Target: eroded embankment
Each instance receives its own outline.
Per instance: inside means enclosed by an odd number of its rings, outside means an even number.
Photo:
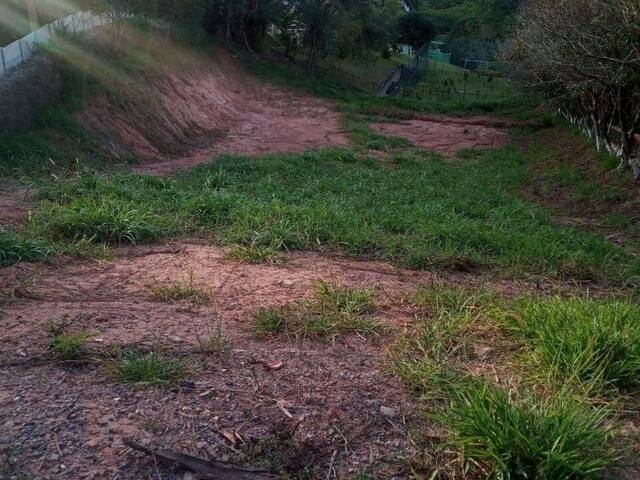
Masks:
[[[102,143],[118,156],[130,154],[145,160],[139,170],[146,173],[163,174],[210,160],[216,154],[226,153],[243,154],[290,153],[331,146],[347,145],[348,139],[340,124],[339,114],[330,102],[297,92],[276,87],[259,81],[247,74],[230,54],[220,49],[213,54],[213,58],[200,61],[181,71],[139,79],[140,85],[134,86],[134,92],[115,102],[112,95],[99,95],[79,115],[79,120],[83,126],[100,138]]]

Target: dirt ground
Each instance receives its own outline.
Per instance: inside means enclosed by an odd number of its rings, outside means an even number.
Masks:
[[[271,153],[294,153],[323,147],[348,145],[348,137],[340,125],[340,117],[334,105],[330,102],[263,82],[247,74],[229,52],[219,49],[215,59],[192,64],[189,69],[148,79],[144,91],[132,93],[129,100],[117,103],[105,95],[96,98],[79,115],[80,123],[95,134],[105,146],[119,156],[131,154],[146,161],[137,170],[146,173],[160,175],[208,161],[217,154],[228,153],[247,155]]]
[[[28,188],[13,182],[0,182],[0,227],[20,223],[27,217],[29,212],[33,207],[33,192]]]
[[[0,287],[9,297],[0,320],[0,398],[1,423],[0,452],[10,471],[40,479],[84,478],[101,479],[182,478],[122,445],[125,438],[147,445],[159,446],[246,466],[278,463],[293,472],[307,464],[321,465],[329,478],[348,478],[350,474],[366,471],[378,478],[405,478],[406,459],[416,454],[413,428],[427,433],[431,427],[417,411],[414,397],[388,373],[385,346],[413,322],[416,313],[406,298],[418,285],[435,280],[429,273],[402,270],[386,264],[325,257],[308,253],[291,254],[286,265],[252,265],[230,260],[220,248],[195,243],[121,250],[113,260],[88,263],[70,259],[59,265],[17,265],[4,270]],[[369,339],[351,335],[337,339],[334,344],[256,339],[250,318],[255,310],[309,296],[320,279],[343,285],[377,289],[377,320],[388,328],[387,333]],[[176,388],[140,388],[114,383],[99,366],[47,363],[47,323],[66,317],[73,321],[70,332],[89,331],[96,349],[116,345],[159,346],[184,356],[195,366],[191,377]],[[209,306],[155,301],[148,286],[183,280],[191,274],[196,285],[211,292],[213,300]],[[230,348],[228,357],[193,354],[200,338],[218,322]],[[497,284],[504,294],[532,285]],[[483,280],[457,273],[458,283],[479,284]],[[270,370],[262,362],[283,362],[282,369]],[[236,431],[240,437],[233,444],[224,436]]]
[[[476,149],[499,148],[509,143],[509,134],[501,125],[488,118],[475,117],[471,118],[433,117],[428,119],[419,118],[392,123],[377,123],[371,124],[371,128],[377,132],[387,136],[401,137],[406,139],[416,146],[426,148],[448,156],[453,156],[462,149]]]

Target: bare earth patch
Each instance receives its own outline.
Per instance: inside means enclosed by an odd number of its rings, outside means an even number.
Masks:
[[[96,98],[79,116],[79,122],[101,139],[101,143],[118,155],[134,154],[145,161],[137,170],[143,173],[161,175],[209,161],[217,154],[228,153],[246,155],[255,155],[271,153],[294,153],[323,147],[348,145],[348,138],[340,125],[340,117],[334,105],[327,101],[259,81],[247,74],[229,53],[219,49],[215,59],[195,64],[186,71],[168,74],[149,80],[143,92],[135,95],[134,100],[115,105],[106,95]]]
[[[459,151],[465,149],[484,149],[501,147],[509,143],[509,136],[507,131],[496,126],[500,124],[489,118],[478,117],[474,118],[451,118],[447,117],[437,118],[431,119],[412,119],[394,123],[375,123],[370,125],[373,130],[384,135],[405,138],[416,146],[433,150],[447,156],[453,156]]]
[[[34,206],[32,191],[25,187],[12,182],[0,183],[0,227],[18,223],[23,219]]]
[[[415,318],[415,309],[405,298],[420,284],[434,280],[433,274],[401,270],[382,263],[323,257],[308,253],[292,254],[287,265],[251,265],[229,260],[221,248],[190,244],[167,247],[139,247],[119,252],[114,261],[89,263],[72,260],[61,266],[20,264],[3,270],[0,288],[13,294],[0,319],[0,415],[0,454],[12,470],[40,478],[94,478],[98,479],[181,478],[162,468],[158,477],[153,462],[122,445],[124,438],[242,465],[278,464],[269,455],[276,452],[285,468],[293,471],[308,463],[334,469],[341,479],[354,472],[369,471],[378,479],[406,475],[404,459],[416,454],[410,428],[430,429],[415,408],[417,400],[386,371],[385,346]],[[310,296],[320,278],[349,287],[375,288],[378,293],[376,320],[387,327],[387,333],[369,338],[353,335],[339,338],[332,344],[308,342],[301,345],[283,339],[259,340],[253,335],[251,316],[259,308],[279,305]],[[116,384],[96,365],[68,366],[47,362],[47,322],[66,316],[72,321],[71,332],[91,332],[93,349],[127,344],[149,349],[159,345],[194,364],[191,378],[175,387],[146,389]],[[184,279],[189,271],[196,286],[210,292],[213,299],[210,305],[161,302],[151,296],[149,286]],[[231,349],[227,357],[198,354],[198,337],[204,334],[218,321]],[[505,294],[533,286],[506,282],[495,287]],[[482,280],[460,274],[459,282],[479,286]],[[284,362],[281,369],[265,368],[261,361],[270,364]],[[227,437],[231,431],[240,434],[233,443]]]

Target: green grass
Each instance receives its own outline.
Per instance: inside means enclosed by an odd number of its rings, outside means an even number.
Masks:
[[[239,261],[252,264],[267,264],[280,265],[286,263],[286,257],[278,249],[271,246],[252,244],[246,245],[233,245],[227,252],[227,257]]]
[[[155,352],[145,354],[135,351],[126,351],[118,356],[117,358],[108,364],[107,368],[110,375],[117,381],[125,383],[148,386],[155,385],[172,385],[177,383],[186,377],[188,373],[188,367],[182,362]]]
[[[190,270],[184,281],[175,281],[164,284],[158,283],[153,284],[148,287],[150,293],[153,298],[160,301],[171,302],[190,301],[199,304],[205,304],[211,300],[211,294],[206,290],[196,284],[193,271]]]
[[[306,301],[301,301],[282,307],[275,307],[259,310],[254,315],[254,330],[257,335],[262,337],[283,335],[301,339],[320,339],[330,341],[343,334],[352,333],[363,335],[370,335],[378,332],[381,328],[371,316],[375,312],[374,294],[371,290],[345,288],[320,281],[316,289],[313,299]]]
[[[527,395],[515,396],[497,387],[481,382],[473,382],[457,389],[450,407],[442,416],[443,424],[451,433],[453,443],[465,459],[480,465],[488,478],[515,480],[522,479],[552,480],[563,479],[600,479],[606,471],[617,465],[620,453],[611,445],[616,433],[608,424],[608,411],[603,408],[595,408],[578,401],[568,394],[559,393],[552,398],[541,398]]]
[[[484,152],[477,160],[454,164],[427,152],[402,147],[394,156],[395,168],[364,158],[355,151],[334,149],[289,156],[269,156],[258,161],[224,155],[213,165],[203,166],[173,178],[159,179],[140,175],[120,174],[109,177],[85,174],[70,182],[62,182],[43,191],[45,201],[35,215],[41,237],[71,241],[83,238],[96,243],[132,243],[153,241],[179,234],[211,234],[224,243],[255,248],[277,248],[283,250],[334,250],[357,256],[387,260],[405,267],[500,271],[508,275],[542,274],[561,277],[623,282],[639,275],[640,267],[634,256],[600,236],[556,225],[544,211],[517,196],[516,191],[529,181],[528,157],[512,148]]]
[[[81,333],[71,334],[59,333],[53,336],[49,344],[49,350],[53,356],[62,361],[75,361],[85,359],[89,352],[87,345],[88,340],[91,338],[91,334],[84,332],[79,332]]]
[[[15,232],[9,231],[0,231],[0,268],[22,261],[27,262],[33,262],[43,260],[51,253],[51,248],[47,243],[34,238],[29,238]]]
[[[506,314],[507,324],[522,338],[526,341],[535,366],[553,379],[562,383],[572,382],[592,388],[599,385],[626,388],[637,386],[640,379],[640,308],[635,304],[623,301],[609,300],[600,301],[575,298],[567,299],[555,298],[539,299],[522,299]]]

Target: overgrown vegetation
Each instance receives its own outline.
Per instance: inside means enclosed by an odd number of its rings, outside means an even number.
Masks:
[[[254,315],[254,332],[259,336],[286,335],[300,340],[313,339],[333,340],[339,335],[349,333],[368,335],[379,331],[380,327],[372,316],[375,309],[373,299],[374,295],[372,291],[360,289],[351,289],[320,282],[316,289],[313,299],[294,303],[283,307],[274,307],[257,311]]]
[[[640,268],[630,253],[599,236],[557,225],[541,210],[517,197],[516,191],[528,182],[528,157],[514,148],[483,153],[477,160],[456,165],[427,152],[381,146],[390,153],[397,168],[388,168],[382,163],[364,160],[356,150],[328,150],[292,156],[273,156],[257,161],[235,157],[222,157],[213,165],[198,168],[172,179],[157,179],[123,173],[109,177],[89,173],[46,190],[46,202],[35,216],[35,239],[85,240],[91,243],[132,243],[150,241],[178,234],[206,232],[225,242],[263,250],[335,249],[353,255],[385,259],[410,268],[438,268],[464,270],[498,270],[513,275],[541,274],[562,277],[620,282],[634,278]],[[361,128],[362,141],[378,145],[381,137]]]
[[[422,311],[415,330],[391,349],[392,370],[427,401],[465,463],[488,478],[600,478],[608,471],[617,467],[624,452],[617,446],[615,408],[601,403],[596,407],[590,397],[600,395],[578,349],[583,346],[594,363],[589,365],[602,381],[607,366],[612,367],[620,357],[608,354],[616,349],[608,347],[618,338],[629,336],[621,324],[633,324],[631,306],[615,302],[529,298],[507,302],[488,292],[472,292],[439,283],[419,290],[412,300]],[[526,366],[519,373],[523,378],[502,378],[499,384],[468,366],[477,353],[477,345],[490,345],[491,363],[504,364],[503,356],[523,339],[523,322],[526,326],[528,347],[544,362],[531,362],[528,357],[521,360]],[[570,374],[555,377],[547,373],[549,368]],[[612,338],[597,334],[603,324]],[[624,356],[633,364],[634,354]],[[588,324],[594,324],[589,334],[581,331],[589,329]],[[598,342],[604,342],[600,351]],[[504,323],[505,314],[510,320]]]
[[[579,299],[543,298],[539,299],[528,299],[518,302],[513,309],[506,314],[507,323],[526,341],[533,361],[545,374],[561,383],[572,382],[592,388],[611,386],[624,388],[636,386],[640,378],[640,309],[637,305],[622,301],[600,301]]]

